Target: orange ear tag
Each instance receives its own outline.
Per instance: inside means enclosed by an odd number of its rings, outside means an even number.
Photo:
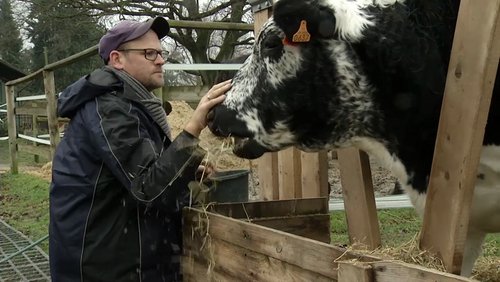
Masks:
[[[310,40],[310,34],[307,29],[307,22],[304,20],[302,20],[300,24],[300,26],[297,32],[293,35],[292,42],[309,42]]]

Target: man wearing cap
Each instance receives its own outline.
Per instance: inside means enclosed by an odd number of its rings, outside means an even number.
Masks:
[[[159,17],[145,22],[122,21],[106,33],[99,42],[99,54],[106,65],[77,81],[64,90],[58,100],[58,115],[72,119],[57,149],[53,161],[53,170],[50,194],[50,265],[52,281],[178,281],[182,279],[179,268],[181,249],[181,209],[189,200],[188,183],[194,179],[205,152],[199,145],[198,135],[206,125],[206,116],[209,110],[224,99],[224,93],[231,87],[228,81],[215,85],[200,101],[191,118],[177,137],[172,138],[161,101],[150,92],[164,85],[162,67],[168,54],[162,50],[160,41],[169,31],[168,22],[163,18]]]

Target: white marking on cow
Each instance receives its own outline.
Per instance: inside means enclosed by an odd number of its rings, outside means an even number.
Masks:
[[[245,101],[248,97],[252,95],[253,91],[257,86],[258,78],[258,74],[262,72],[262,64],[256,62],[253,55],[251,55],[243,64],[237,74],[233,79],[233,82],[236,81],[238,82],[233,84],[232,88],[226,93],[226,98],[223,103],[227,107],[234,110],[241,110],[243,103],[242,105],[241,101]]]
[[[388,170],[391,171],[394,176],[398,178],[401,183],[407,183],[409,178],[406,169],[401,161],[393,154],[391,154],[383,143],[375,139],[368,137],[355,137],[350,140],[351,144],[359,149],[364,151],[370,155],[376,158],[380,164]]]
[[[285,144],[290,144],[295,142],[296,138],[289,130],[287,126],[285,121],[279,121],[275,122],[273,127],[267,131],[265,129],[261,121],[258,116],[258,113],[256,109],[254,109],[245,112],[241,112],[238,114],[238,118],[245,122],[249,131],[255,133],[257,137],[255,141],[267,147],[277,148],[281,147]]]
[[[264,128],[262,122],[259,118],[257,109],[254,108],[238,113],[237,118],[242,120],[246,124],[249,131],[254,133],[257,134],[261,132],[264,132]]]
[[[336,23],[336,30],[342,39],[353,41],[359,41],[363,36],[363,32],[366,28],[375,24],[369,14],[367,14],[366,8],[369,6],[377,6],[383,8],[398,3],[404,3],[404,0],[359,0],[355,1],[351,0],[326,0],[323,5],[330,7],[334,12]]]
[[[280,147],[284,144],[291,144],[295,142],[296,141],[296,137],[291,133],[288,127],[284,121],[279,121],[275,123],[273,128],[268,134],[263,137],[265,137],[262,141],[263,144],[269,145],[276,148],[276,147]]]
[[[277,88],[285,79],[290,78],[296,77],[297,73],[300,68],[301,64],[301,56],[297,56],[294,52],[290,51],[290,48],[285,48],[284,53],[280,58],[278,62],[271,62],[271,59],[268,57],[264,58],[264,65],[267,70],[268,76],[268,81],[273,88]],[[298,49],[297,47],[293,49]]]
[[[336,41],[332,41],[329,46],[331,53],[331,59],[336,62],[338,83],[343,86],[344,91],[340,92],[341,96],[340,99],[344,101],[344,102],[355,103],[356,108],[365,113],[366,112],[373,109],[373,105],[368,94],[373,92],[372,88],[369,84],[368,79],[360,71],[360,67],[356,65],[352,58],[348,58],[348,45],[344,42]]]
[[[407,172],[405,167],[399,158],[389,152],[384,144],[372,138],[364,137],[354,137],[351,141],[354,146],[366,152],[377,159],[381,166],[385,167],[388,170],[399,180],[400,184],[409,197],[419,216],[423,216],[425,208],[425,202],[426,194],[420,193],[415,189],[408,185],[408,181],[410,177]]]

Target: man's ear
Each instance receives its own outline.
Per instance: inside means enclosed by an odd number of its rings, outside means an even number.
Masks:
[[[108,65],[116,69],[122,70],[124,67],[124,58],[123,54],[115,50],[112,50],[109,56],[109,60]]]

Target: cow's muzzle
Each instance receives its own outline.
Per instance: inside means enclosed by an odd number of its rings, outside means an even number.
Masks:
[[[218,105],[209,111],[207,118],[207,124],[212,133],[217,136],[222,137],[226,137],[230,136],[244,138],[248,138],[253,136],[253,133],[249,131],[245,123],[237,117],[237,112],[222,105]]]
[[[255,159],[260,157],[265,153],[269,151],[268,149],[262,146],[253,139],[246,138],[244,139],[238,138],[234,138],[234,144],[233,153],[237,156],[241,158],[250,159]]]
[[[234,143],[233,153],[240,158],[253,159],[257,158],[263,155],[263,154],[269,150],[262,146],[253,139],[254,134],[249,130],[245,122],[237,117],[237,112],[222,105],[217,105],[207,114],[207,123],[209,128],[214,135],[221,137],[233,137]]]

